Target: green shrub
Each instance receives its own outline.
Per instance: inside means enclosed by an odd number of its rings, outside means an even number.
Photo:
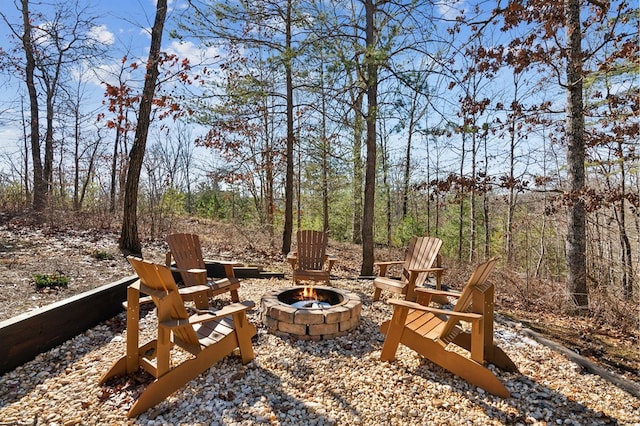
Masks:
[[[44,274],[34,274],[34,278],[36,286],[39,289],[47,288],[68,287],[69,278],[61,274],[60,275],[56,274],[52,275]]]
[[[98,260],[113,260],[115,256],[111,253],[101,250],[96,250],[91,253],[92,257]]]

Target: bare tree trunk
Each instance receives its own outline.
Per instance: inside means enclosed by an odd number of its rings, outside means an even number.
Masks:
[[[120,142],[119,155],[122,161],[118,171],[118,185],[119,191],[116,191],[117,195],[117,205],[122,207],[124,204],[124,194],[129,165],[129,159],[128,155],[122,155],[129,152],[129,132],[121,132],[119,138]],[[128,112],[124,114],[128,117],[128,113]],[[128,121],[128,118],[125,118],[125,121]]]
[[[81,206],[79,199],[80,173],[80,162],[81,158],[80,139],[81,132],[80,131],[80,120],[81,116],[80,111],[81,96],[80,91],[80,84],[78,84],[77,93],[77,97],[73,105],[72,104],[74,123],[74,166],[73,189],[73,207],[74,211],[79,211]]]
[[[505,250],[506,250],[507,265],[511,265],[513,260],[513,220],[514,216],[516,199],[515,188],[515,159],[516,137],[516,113],[514,110],[510,119],[509,128],[509,140],[510,144],[509,151],[509,178],[510,184],[508,188],[508,198],[506,232]],[[513,100],[514,105],[517,104],[519,81],[514,73],[514,96]]]
[[[295,181],[296,185],[296,206],[297,230],[300,230],[302,225],[301,224],[302,216],[301,192],[302,160],[302,154],[300,146],[298,146],[297,155],[296,159],[297,173]]]
[[[383,137],[380,143],[381,151],[382,151],[381,158],[382,182],[385,198],[385,215],[386,245],[391,248],[392,236],[392,199],[391,190],[389,182],[389,158],[387,138]],[[382,134],[386,134],[384,127],[381,131]],[[382,125],[384,126],[384,120],[382,120]]]
[[[459,214],[458,221],[459,219],[458,230],[458,260],[462,260],[463,235],[464,219],[464,194],[460,194],[460,199]],[[466,134],[464,131],[462,134],[462,148],[460,166],[459,172],[460,174],[460,178],[463,178],[464,168],[464,164],[466,153]],[[464,185],[461,190],[464,191]]]
[[[547,215],[543,214],[541,218],[542,222],[540,231],[539,246],[540,247],[539,252],[538,258],[535,269],[534,275],[537,279],[539,277],[543,262],[546,257],[546,243],[547,245],[546,237],[547,219]],[[546,210],[548,199],[546,189],[547,188],[543,187],[543,205],[541,210],[544,211]],[[546,147],[543,156],[543,167],[542,171],[543,175],[546,175],[547,168],[546,165],[547,160]],[[543,139],[543,147],[547,146],[546,145],[546,139]]]
[[[425,112],[425,128],[426,142],[425,146],[426,152],[426,171],[426,186],[427,190],[426,207],[426,235],[428,236],[432,235],[431,232],[431,213],[432,208],[431,203],[431,198],[429,194],[429,183],[431,180],[431,163],[430,152],[429,137],[430,133],[429,124],[429,114]]]
[[[29,166],[29,162],[28,158],[29,150],[29,139],[27,133],[27,127],[25,118],[24,113],[24,100],[21,96],[21,107],[22,127],[23,131],[24,157],[24,189],[25,201],[29,204],[30,197],[30,193],[29,172],[28,174]]]
[[[476,204],[477,186],[477,173],[476,169],[477,165],[477,161],[476,157],[477,151],[477,133],[475,130],[471,136],[472,147],[471,148],[471,169],[472,167],[471,175],[472,185],[470,189],[470,213],[469,258],[469,262],[474,262],[477,257],[477,228],[477,208]],[[474,119],[474,125],[475,123],[475,117]]]
[[[93,172],[95,165],[95,161],[97,154],[101,142],[101,138],[102,137],[98,136],[98,140],[94,143],[93,150],[90,157],[90,160],[86,175],[83,181],[79,199],[78,207],[79,211],[82,208],[88,186],[91,181]]]
[[[64,145],[62,142],[59,146],[59,153],[57,166],[58,188],[58,194],[61,205],[65,205],[66,197],[66,186],[65,181],[66,177],[63,172],[64,154]],[[66,139],[63,134],[61,139],[64,140]],[[53,189],[51,191],[53,194]],[[50,181],[53,183],[53,180]]]
[[[633,295],[634,279],[632,253],[632,247],[626,229],[626,208],[625,197],[620,197],[619,207],[614,206],[614,213],[618,228],[621,254],[622,274],[622,283],[623,293],[625,300],[631,301]],[[620,161],[619,165],[620,177],[621,194],[626,194],[626,174],[624,161]],[[623,141],[618,139],[618,152],[624,152]]]
[[[411,175],[411,160],[412,154],[413,136],[419,121],[421,119],[421,115],[426,114],[426,107],[422,111],[418,112],[420,91],[417,89],[412,90],[411,105],[409,112],[409,119],[407,143],[406,149],[403,182],[402,218],[405,219],[408,214],[408,209]]]
[[[362,141],[363,121],[362,116],[363,98],[364,94],[360,91],[355,100],[354,108],[353,141],[353,211],[352,238],[354,244],[362,244],[362,193],[363,189],[362,160]]]
[[[53,169],[54,147],[53,135],[54,117],[54,107],[55,87],[58,82],[52,82],[52,86],[46,90],[46,118],[45,141],[45,147],[43,173],[43,176],[46,182],[46,187],[47,197],[49,198],[52,192],[53,178]]]
[[[325,95],[323,89],[322,96],[322,134],[321,138],[322,144],[321,150],[322,160],[322,175],[321,179],[322,191],[322,205],[323,227],[323,231],[329,231],[329,202],[328,179],[328,173],[329,163],[328,159],[329,153],[329,146],[327,138],[326,119],[326,114]]]
[[[36,65],[32,40],[32,29],[29,8],[29,0],[22,0],[22,14],[24,30],[22,37],[22,46],[24,50],[26,62],[25,73],[25,79],[29,95],[30,111],[30,133],[31,149],[33,165],[33,209],[37,212],[41,212],[45,209],[47,202],[47,184],[44,176],[41,157],[39,127],[39,113],[38,98],[35,85],[35,71]]]
[[[376,123],[377,115],[378,66],[374,57],[368,57],[366,65],[367,71],[366,87],[368,107],[366,118],[366,146],[367,150],[366,157],[366,164],[362,236],[363,246],[361,272],[362,276],[373,276],[374,250],[374,239],[375,187],[377,144]],[[373,52],[375,45],[375,30],[374,24],[375,6],[373,0],[365,0],[366,26],[366,42],[367,52]]]
[[[142,255],[137,225],[137,205],[139,180],[144,157],[150,122],[152,103],[155,92],[155,87],[159,72],[160,51],[163,29],[167,11],[167,0],[157,0],[155,21],[152,30],[151,43],[143,91],[140,106],[134,140],[130,154],[130,159],[125,188],[125,194],[123,220],[119,248],[124,254]]]
[[[113,213],[116,208],[116,188],[118,180],[117,175],[118,177],[117,169],[119,149],[118,151],[121,133],[121,118],[119,118],[118,123],[116,127],[116,133],[115,137],[113,155],[111,165],[111,172],[110,195],[110,204],[109,211]]]
[[[415,122],[415,98],[412,100],[414,104],[410,111],[410,119],[406,150],[405,158],[403,182],[402,217],[404,220],[408,213],[409,188],[410,184],[411,161],[412,141]],[[417,98],[417,93],[413,95]]]
[[[291,20],[292,4],[291,0],[287,0],[286,21],[285,48],[287,56],[285,60],[286,86],[287,144],[286,153],[285,199],[285,212],[283,236],[282,253],[287,254],[291,249],[293,226],[293,200],[294,190],[293,186],[294,172],[294,164],[293,160],[295,137],[294,131],[293,106],[293,83],[291,61],[289,54],[291,51],[292,35]]]
[[[486,259],[491,257],[491,225],[489,209],[489,199],[488,192],[485,188],[483,191],[483,215],[484,237],[484,258]],[[487,133],[485,132],[483,137],[484,163],[484,168],[483,172],[484,176],[488,176],[488,169],[489,159],[487,145]]]
[[[567,274],[566,281],[567,289],[577,309],[583,311],[588,309],[588,304],[586,260],[586,214],[584,202],[582,196],[585,189],[585,151],[584,128],[582,61],[580,11],[580,0],[567,0],[566,7],[567,26],[566,30],[569,43],[567,69],[567,157],[569,192],[571,203],[569,207],[568,230],[566,242],[567,262]]]
[[[270,240],[271,241],[274,235],[274,217],[275,213],[274,192],[274,154],[268,129],[269,129],[269,119],[268,108],[265,106],[263,113],[263,120],[265,132],[265,141],[264,158],[263,162],[265,165],[265,214]]]
[[[323,231],[326,232],[329,230],[329,208],[328,173],[329,163],[328,159],[329,155],[329,145],[327,135],[327,118],[326,99],[324,73],[324,58],[320,66],[320,80],[321,102],[321,153],[322,167],[321,176],[322,198],[322,207]]]

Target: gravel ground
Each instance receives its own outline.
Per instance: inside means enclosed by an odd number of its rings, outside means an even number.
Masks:
[[[67,230],[63,232],[56,232],[42,228],[11,226],[0,226],[0,322],[23,313],[115,281],[132,274],[132,270],[126,259],[117,251],[117,235],[99,230]],[[34,274],[63,275],[69,278],[68,286],[55,289],[36,290],[34,280]],[[145,242],[145,256],[149,255],[151,260],[163,262],[166,249],[162,244]]]
[[[154,408],[135,419],[128,420],[125,415],[144,379],[112,381],[100,387],[98,379],[125,350],[124,313],[39,356],[34,360],[0,377],[0,425],[86,425],[142,424],[149,425],[185,424],[238,425],[270,424],[275,425],[453,425],[547,424],[592,425],[609,424],[640,425],[640,400],[599,377],[587,373],[563,356],[526,337],[515,326],[496,324],[496,340],[520,369],[520,373],[496,372],[513,396],[507,399],[495,397],[465,382],[401,346],[396,361],[389,363],[378,360],[384,336],[378,332],[378,325],[392,314],[385,302],[371,302],[371,283],[365,280],[336,280],[331,284],[359,293],[363,303],[361,325],[349,334],[332,340],[316,342],[291,341],[269,334],[260,322],[260,296],[269,289],[290,286],[290,280],[243,280],[240,292],[242,300],[253,300],[257,305],[248,315],[259,330],[254,342],[255,360],[243,366],[236,354],[227,357]],[[153,336],[155,315],[150,310],[143,319],[143,333]]]

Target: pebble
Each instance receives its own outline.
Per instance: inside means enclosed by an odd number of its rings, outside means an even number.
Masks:
[[[506,373],[496,368],[496,373],[512,394],[511,398],[501,399],[467,383],[401,345],[392,363],[378,360],[384,337],[378,332],[379,323],[391,317],[391,308],[384,302],[371,302],[371,283],[363,280],[336,280],[332,284],[358,293],[363,301],[362,320],[358,328],[347,335],[324,341],[292,341],[269,334],[260,322],[260,296],[270,289],[291,285],[288,280],[244,280],[240,292],[241,299],[255,301],[256,307],[248,314],[259,330],[253,342],[256,359],[243,367],[237,353],[224,359],[137,419],[127,419],[126,414],[133,401],[136,390],[121,386],[98,385],[99,378],[125,350],[126,338],[124,330],[100,325],[37,357],[32,361],[0,377],[0,424],[113,425],[118,424],[171,425],[391,425],[551,425],[640,425],[640,400],[598,376],[584,373],[565,357],[521,334],[520,327],[496,325],[496,341],[520,368],[520,373]],[[152,312],[142,318],[143,341],[154,336],[155,320]],[[175,350],[176,360],[186,355]],[[127,320],[120,313],[122,325]]]

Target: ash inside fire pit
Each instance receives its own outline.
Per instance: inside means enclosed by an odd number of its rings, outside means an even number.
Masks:
[[[278,295],[278,300],[295,308],[301,308],[322,309],[341,304],[344,300],[344,297],[339,293],[334,291],[321,288],[306,287],[302,288],[295,288],[284,291]]]

